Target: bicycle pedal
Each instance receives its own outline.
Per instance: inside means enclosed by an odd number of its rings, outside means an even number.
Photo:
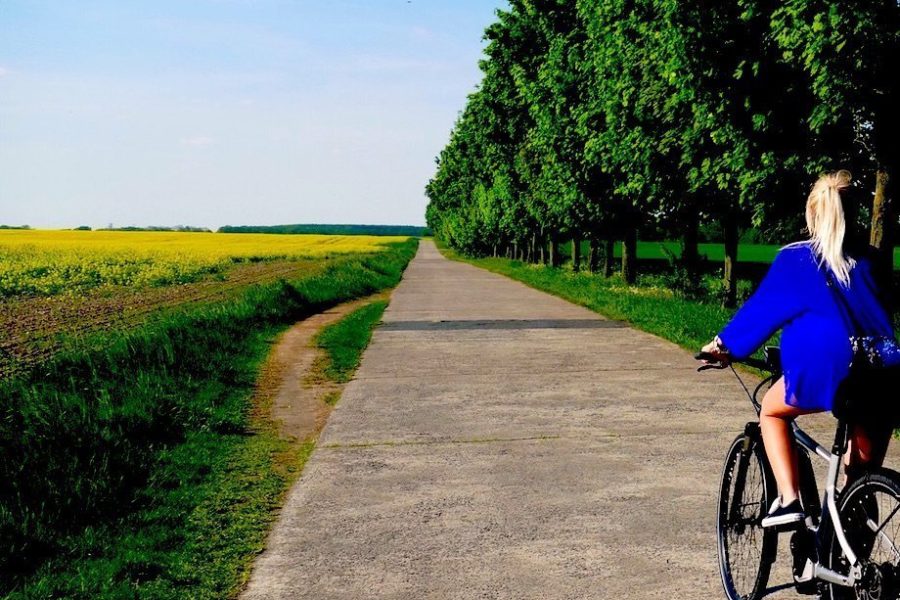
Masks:
[[[807,583],[814,580],[814,564],[811,559],[807,558],[801,572],[793,575],[794,582],[798,584]]]
[[[804,595],[816,595],[818,592],[818,583],[814,576],[814,564],[811,559],[807,559],[803,569],[799,575],[795,574],[793,577],[797,593]]]
[[[794,576],[794,582],[797,593],[805,595],[814,595],[818,593],[818,581],[813,576],[812,562],[808,560],[809,568],[804,570],[804,573],[800,576]]]
[[[819,595],[819,588],[817,580],[812,580],[808,582],[799,583],[795,584],[795,590],[797,594],[804,595],[815,596]]]
[[[814,580],[814,572],[815,540],[807,530],[799,530],[792,535],[790,541],[790,548],[792,556],[792,573],[794,582],[799,593],[808,594],[816,593],[816,584]]]
[[[815,596],[819,596],[820,592],[818,584],[818,581],[813,580],[813,581],[795,584],[795,592],[800,595]]]

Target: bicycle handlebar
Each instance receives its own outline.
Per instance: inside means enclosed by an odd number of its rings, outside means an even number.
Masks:
[[[736,359],[730,356],[726,356],[726,360],[722,361],[717,355],[705,352],[699,352],[694,356],[698,360],[709,361],[696,370],[701,371],[712,369],[726,369],[734,362],[742,363],[769,373],[770,374],[762,379],[752,393],[744,383],[737,371],[732,368],[732,371],[740,383],[758,414],[761,410],[761,403],[756,399],[759,392],[767,383],[771,383],[781,372],[781,361],[780,348],[776,346],[766,346],[764,352],[765,360],[749,357],[740,359]]]
[[[710,364],[704,365],[698,368],[698,371],[710,369],[722,369],[727,368],[728,363],[722,362],[716,355],[705,352],[698,352],[694,357],[695,359],[708,361]],[[773,372],[774,368],[768,361],[750,357],[742,359],[736,359],[729,357],[729,361],[740,363],[765,371]]]

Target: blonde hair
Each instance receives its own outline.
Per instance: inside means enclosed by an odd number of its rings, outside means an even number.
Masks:
[[[838,280],[846,286],[850,284],[850,271],[856,264],[854,259],[844,255],[843,244],[846,231],[846,224],[841,195],[850,185],[852,177],[848,170],[839,170],[834,172],[823,174],[813,185],[806,204],[806,223],[813,249],[820,260],[820,267],[823,260],[829,266]]]

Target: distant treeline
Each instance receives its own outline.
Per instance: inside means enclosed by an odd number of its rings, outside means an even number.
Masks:
[[[178,225],[169,227],[163,226],[154,226],[140,227],[136,226],[100,228],[96,231],[138,231],[142,232],[147,231],[176,232],[212,232],[208,228]],[[84,226],[77,229],[84,229]]]
[[[218,229],[218,233],[259,233],[282,234],[313,234],[336,235],[373,235],[396,236],[426,236],[431,235],[431,231],[425,227],[401,225],[364,225],[342,224],[295,224],[291,225],[259,226],[223,226]]]
[[[0,230],[28,230],[32,228],[28,225],[21,225],[17,226],[13,225],[8,225],[0,224]]]

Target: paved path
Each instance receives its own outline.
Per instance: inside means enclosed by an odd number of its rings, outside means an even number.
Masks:
[[[725,449],[753,411],[730,372],[697,373],[690,354],[668,342],[602,318],[592,312],[481,269],[442,258],[431,243],[424,242],[398,288],[357,373],[330,419],[301,479],[293,489],[244,596],[247,600],[300,598],[507,599],[722,598],[716,565],[714,523],[716,490]],[[782,570],[771,583],[785,582]]]

